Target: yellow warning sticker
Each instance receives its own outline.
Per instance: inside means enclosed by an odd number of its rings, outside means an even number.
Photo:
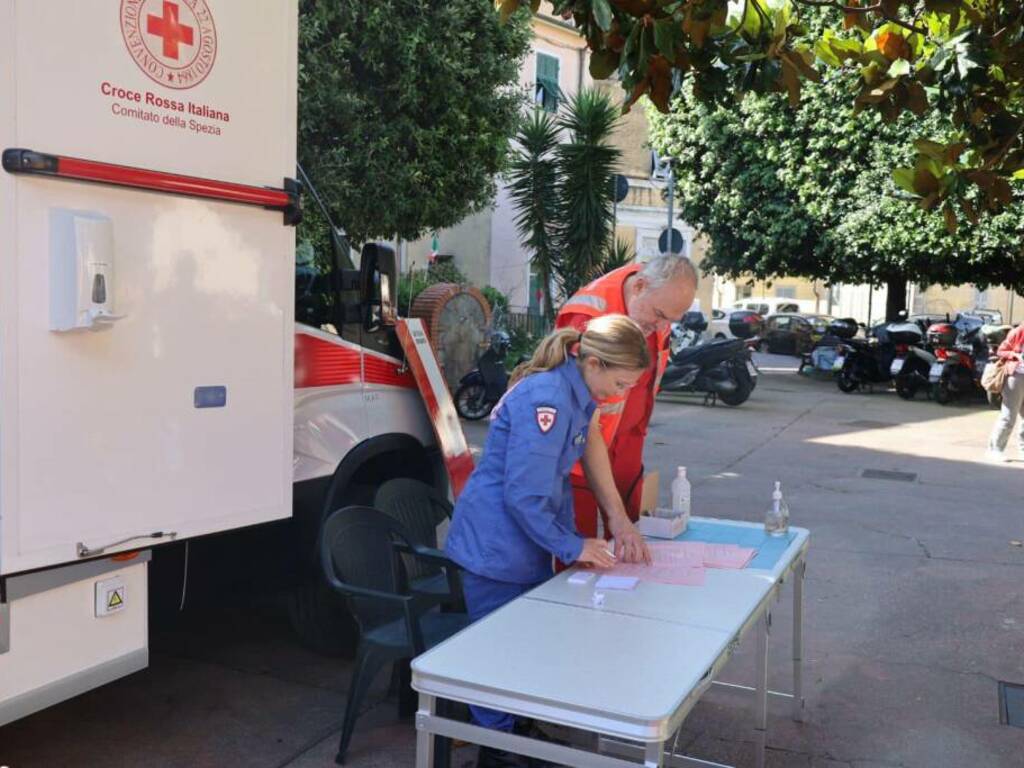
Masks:
[[[115,609],[120,607],[124,604],[123,595],[123,588],[119,588],[111,591],[108,593],[107,608],[109,610]]]

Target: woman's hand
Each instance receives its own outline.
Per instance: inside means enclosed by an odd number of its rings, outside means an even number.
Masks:
[[[602,539],[594,538],[584,540],[584,545],[581,553],[576,562],[592,565],[596,567],[605,569],[613,567],[617,562],[615,555],[608,549],[608,542]]]

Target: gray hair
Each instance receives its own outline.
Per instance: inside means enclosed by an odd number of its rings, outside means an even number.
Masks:
[[[697,269],[690,258],[684,255],[672,254],[663,254],[652,259],[644,264],[639,273],[652,289],[661,287],[673,279],[682,278],[691,283],[696,288],[699,281],[699,277]]]

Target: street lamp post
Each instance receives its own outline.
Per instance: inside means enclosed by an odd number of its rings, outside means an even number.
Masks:
[[[668,187],[668,220],[667,227],[670,233],[673,227],[674,209],[674,175],[673,162],[671,158],[665,158],[668,165],[668,175],[667,179]]]

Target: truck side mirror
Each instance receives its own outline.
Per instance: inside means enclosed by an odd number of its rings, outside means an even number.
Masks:
[[[394,326],[397,321],[397,264],[394,250],[388,246],[376,243],[368,243],[362,247],[360,262],[360,278],[361,300],[364,310],[364,328],[368,331],[376,331],[381,325]]]

